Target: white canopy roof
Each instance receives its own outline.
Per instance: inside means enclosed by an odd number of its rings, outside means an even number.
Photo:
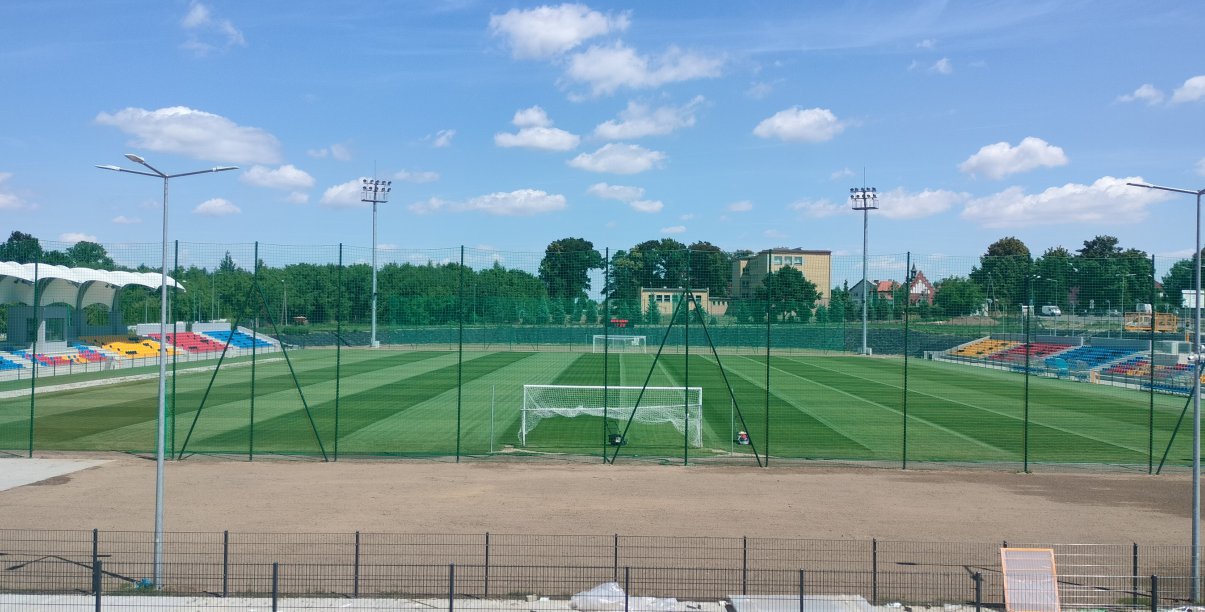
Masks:
[[[130,285],[138,285],[157,290],[161,283],[160,272],[138,272],[110,271],[43,264],[0,262],[0,303],[33,303],[35,274],[41,286],[39,300],[43,305],[61,302],[80,308],[97,303],[112,307],[115,294],[123,287]],[[167,279],[168,286],[184,290],[170,275]]]

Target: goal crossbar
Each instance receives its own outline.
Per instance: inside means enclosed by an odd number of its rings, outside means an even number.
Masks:
[[[611,352],[643,353],[647,352],[647,336],[641,335],[593,335],[592,340],[593,353],[601,353],[605,350]]]
[[[521,410],[520,440],[525,447],[527,435],[544,419],[555,417],[593,416],[613,420],[645,424],[669,423],[680,433],[687,435],[692,446],[702,447],[702,387],[659,387],[564,385],[524,385],[523,404]]]

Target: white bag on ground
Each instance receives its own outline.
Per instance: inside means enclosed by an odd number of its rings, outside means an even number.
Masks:
[[[599,612],[620,611],[624,610],[625,594],[622,588],[615,582],[608,582],[574,595],[570,600],[570,608],[584,612]],[[677,600],[673,598],[634,597],[629,600],[629,609],[653,612],[672,612],[677,605]]]

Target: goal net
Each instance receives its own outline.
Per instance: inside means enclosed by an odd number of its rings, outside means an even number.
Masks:
[[[544,419],[558,417],[594,416],[624,422],[631,418],[633,423],[646,424],[670,423],[679,433],[689,434],[689,443],[695,447],[702,447],[702,389],[698,387],[645,387],[641,396],[642,387],[545,385],[525,385],[521,419],[520,439],[525,447],[527,435]],[[607,404],[604,410],[604,390]]]
[[[606,352],[634,353],[643,353],[647,352],[647,337],[642,335],[638,336],[634,335],[593,335],[593,353],[603,353],[605,348]]]

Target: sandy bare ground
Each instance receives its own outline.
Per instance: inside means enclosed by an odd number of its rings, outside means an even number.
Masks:
[[[838,467],[804,463],[772,468],[628,464],[391,461],[230,461],[207,459],[168,463],[166,485],[167,531],[476,533],[789,537],[826,539],[869,538],[918,541],[1187,544],[1191,508],[1189,475],[1184,472],[1154,476],[1125,473],[1070,472],[1021,474],[1009,472]],[[111,459],[101,466],[0,492],[0,526],[8,528],[85,529],[149,531],[153,529],[154,460],[124,455],[42,455]]]

